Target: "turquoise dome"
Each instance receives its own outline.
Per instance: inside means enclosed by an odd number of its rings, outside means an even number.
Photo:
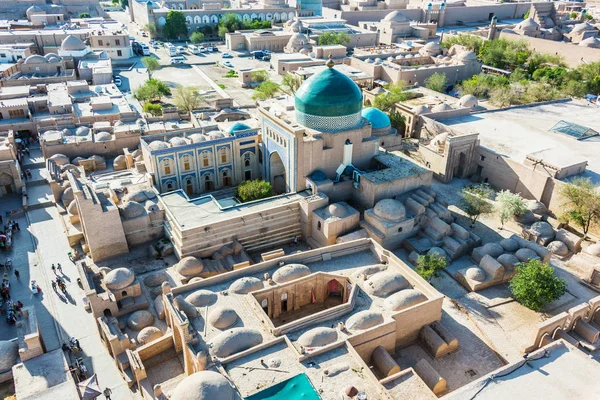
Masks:
[[[252,129],[251,127],[246,124],[239,122],[238,122],[229,128],[228,133],[233,134],[238,131],[242,131]]]
[[[362,110],[362,116],[368,120],[371,124],[373,129],[381,129],[385,128],[390,127],[391,123],[389,117],[385,113],[378,109],[373,107],[369,107]]]
[[[354,128],[360,124],[363,97],[360,89],[350,78],[333,68],[333,62],[330,61],[326,69],[312,76],[304,82],[296,92],[295,99],[296,119],[302,125],[312,129],[324,131],[337,131]]]

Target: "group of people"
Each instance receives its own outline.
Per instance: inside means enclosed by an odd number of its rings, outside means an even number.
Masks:
[[[6,319],[9,324],[15,324],[17,320],[17,316],[18,316],[24,304],[20,301],[15,302],[9,299],[5,302],[6,306],[1,308],[3,314],[6,313]]]
[[[14,232],[20,231],[19,223],[13,220],[8,220],[6,224],[3,225],[4,230],[0,231],[0,249],[7,249],[11,247],[12,243],[12,236]],[[0,226],[3,221],[0,215]]]

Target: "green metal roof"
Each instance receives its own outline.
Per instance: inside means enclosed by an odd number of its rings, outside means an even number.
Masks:
[[[312,76],[303,83],[296,93],[295,102],[295,109],[309,115],[328,117],[336,117],[355,114],[361,111],[362,107],[362,93],[358,86],[349,77],[333,68],[328,68]]]

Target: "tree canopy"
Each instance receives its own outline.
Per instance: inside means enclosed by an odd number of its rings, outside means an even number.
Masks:
[[[198,108],[202,100],[197,87],[189,86],[177,86],[174,91],[174,103],[179,109],[188,113]]]
[[[436,253],[429,253],[424,255],[420,255],[417,260],[417,264],[415,270],[422,278],[429,282],[434,278],[438,278],[443,277],[442,272],[445,267],[446,267],[447,263],[446,258]]]
[[[166,19],[166,22],[162,29],[164,36],[170,39],[176,39],[182,36],[187,36],[188,32],[187,27],[185,16],[183,12],[174,10],[168,12]]]
[[[197,31],[195,33],[194,31],[190,37],[190,41],[194,44],[198,44],[203,42],[205,38],[205,37],[204,33]]]
[[[373,103],[373,107],[385,112],[390,112],[395,111],[395,105],[399,102],[407,100],[407,96],[404,90],[404,81],[398,81],[398,83],[391,85],[386,85],[386,92],[380,94],[376,96]]]
[[[467,186],[462,189],[461,194],[461,201],[464,210],[470,220],[472,226],[474,225],[481,215],[493,213],[494,209],[490,199],[493,195],[493,190],[488,186],[483,184],[476,186]]]
[[[272,196],[273,193],[271,183],[258,179],[257,180],[243,181],[236,189],[235,196],[243,202],[247,202],[261,199],[266,198]]]
[[[318,39],[318,46],[331,45],[344,45],[350,42],[351,39],[349,35],[343,32],[337,32],[339,33],[331,32],[324,32]]]
[[[163,82],[159,80],[155,79],[149,79],[141,86],[136,89],[134,93],[134,97],[139,101],[144,102],[158,101],[162,96],[166,96],[171,95],[170,88]]]
[[[141,59],[141,61],[148,71],[150,77],[151,77],[153,72],[161,67],[160,66],[160,65],[156,58],[150,56],[146,56]]]
[[[255,88],[253,96],[253,99],[258,100],[266,100],[275,96],[281,89],[279,85],[275,82],[274,82],[269,79],[267,79]]]
[[[288,89],[285,91],[293,96],[295,93],[303,82],[302,78],[298,75],[287,72],[284,76],[283,74],[282,82],[282,86],[283,86]]]
[[[237,14],[232,13],[228,13],[220,20],[218,28],[218,32],[219,36],[225,36],[226,33],[230,33],[235,31],[245,29],[243,30],[266,29],[271,28],[272,24],[271,21],[263,21],[259,20],[247,21],[243,21],[238,18]]]
[[[535,311],[539,311],[552,302],[562,297],[567,292],[567,284],[565,280],[554,275],[554,269],[546,263],[536,259],[532,259],[527,262],[518,264],[515,275],[509,284],[509,288],[516,301],[528,308]]]
[[[504,226],[505,222],[512,218],[520,216],[524,214],[527,210],[525,202],[519,194],[513,193],[508,190],[503,190],[498,193],[496,197],[497,204],[496,211],[501,221],[502,226]]]
[[[425,80],[425,84],[426,88],[439,92],[443,92],[445,88],[446,82],[446,75],[443,73],[434,73],[426,79]]]
[[[562,206],[565,208],[563,218],[574,222],[581,227],[586,236],[592,224],[600,222],[600,188],[592,183],[589,178],[585,178],[577,177],[560,189],[560,194],[564,202]]]

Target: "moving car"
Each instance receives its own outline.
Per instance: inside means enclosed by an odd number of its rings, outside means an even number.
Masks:
[[[226,52],[227,53],[223,53],[221,57],[224,58],[233,58],[233,54],[232,56],[231,54]]]
[[[231,62],[227,61],[223,63],[223,65],[229,68],[234,68],[233,64]]]

